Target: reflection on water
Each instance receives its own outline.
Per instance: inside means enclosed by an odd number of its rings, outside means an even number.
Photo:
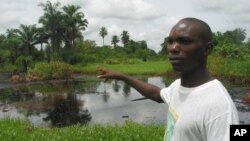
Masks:
[[[137,91],[121,81],[113,80],[105,83],[102,81],[98,80],[93,76],[83,76],[84,79],[80,81],[71,82],[49,83],[36,85],[13,87],[12,88],[0,89],[0,117],[8,116],[13,117],[28,118],[35,126],[54,127],[60,127],[75,124],[106,124],[123,123],[124,120],[130,119],[142,123],[164,123],[166,115],[166,104],[161,104],[148,100],[140,100],[142,97]],[[240,120],[242,124],[250,124],[250,106],[242,102],[242,99],[246,93],[250,91],[248,87],[237,87],[227,86],[227,87],[233,98],[239,112]],[[161,77],[143,77],[142,80],[156,85],[160,87],[168,86],[171,81],[164,79]]]
[[[80,104],[82,104],[82,102],[80,103],[79,101],[79,104],[75,94],[69,93],[64,96],[66,97],[58,97],[54,99],[53,104],[54,106],[53,110],[49,111],[47,117],[43,118],[46,121],[51,121],[51,124],[54,126],[66,126],[71,124],[82,123],[86,123],[91,120],[91,116],[87,109],[85,110],[81,110],[79,107]]]
[[[43,122],[48,126],[55,126],[59,127],[79,123],[86,123],[91,120],[91,116],[87,109],[84,109],[84,101],[78,100],[77,96],[74,91],[73,84],[66,83],[62,83],[56,84],[57,83],[53,84],[35,85],[27,87],[26,86],[18,87],[14,87],[11,89],[2,89],[0,93],[0,100],[2,109],[1,116],[22,117],[27,117],[36,124],[36,122],[43,124]]]

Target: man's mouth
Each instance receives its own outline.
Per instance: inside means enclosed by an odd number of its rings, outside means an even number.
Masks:
[[[169,57],[169,60],[171,64],[175,65],[176,64],[181,64],[179,63],[183,62],[184,59],[179,57]]]

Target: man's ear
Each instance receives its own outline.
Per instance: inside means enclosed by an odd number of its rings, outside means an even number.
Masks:
[[[206,45],[205,52],[206,57],[207,56],[212,52],[213,48],[213,43],[212,42],[208,42]]]

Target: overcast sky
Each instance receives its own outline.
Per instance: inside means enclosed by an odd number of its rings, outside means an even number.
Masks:
[[[102,45],[102,39],[99,35],[99,31],[102,26],[106,27],[108,31],[108,35],[105,39],[105,45],[111,45],[111,38],[114,34],[120,37],[122,31],[125,30],[129,31],[130,38],[136,41],[146,40],[149,48],[159,51],[161,49],[160,45],[168,34],[172,26],[179,20],[186,17],[193,17],[201,19],[208,23],[210,25],[213,32],[219,31],[223,32],[227,30],[232,30],[239,27],[245,29],[249,38],[250,36],[250,0],[59,0],[62,5],[71,4],[78,5],[82,8],[80,10],[84,13],[89,23],[87,28],[84,32],[84,38],[96,41],[97,45]],[[30,25],[31,24],[38,24],[38,19],[43,13],[42,8],[37,5],[42,2],[46,4],[46,0],[0,0],[0,33],[5,33],[7,29],[18,28],[20,24]],[[51,2],[56,2],[57,0],[51,0]]]

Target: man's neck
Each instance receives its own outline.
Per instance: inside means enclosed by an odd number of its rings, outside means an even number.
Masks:
[[[193,71],[182,73],[181,74],[181,85],[185,87],[195,87],[203,84],[207,82],[212,80],[213,78],[209,73],[206,68],[201,68],[197,69]]]

